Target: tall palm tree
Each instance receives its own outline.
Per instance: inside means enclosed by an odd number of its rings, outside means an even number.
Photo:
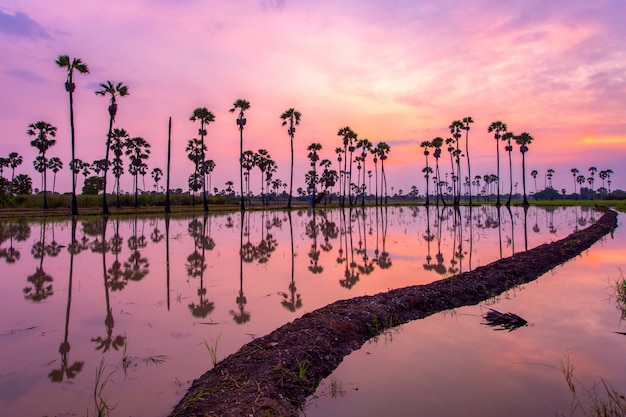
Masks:
[[[523,191],[524,195],[523,200],[523,205],[528,206],[529,204],[527,198],[526,190],[525,169],[525,154],[528,150],[528,145],[535,139],[528,133],[523,131],[519,136],[515,136],[515,140],[518,145],[520,145],[520,151],[522,154],[522,169]]]
[[[467,162],[468,178],[471,178],[471,168],[469,150],[469,136],[470,124],[475,123],[472,117],[469,116],[462,119],[464,125],[463,129],[465,130],[465,153]],[[460,172],[458,172],[459,178],[459,186],[458,184],[459,192],[459,200],[460,198],[461,185],[460,183],[461,177]],[[471,186],[469,189],[469,203],[471,207],[472,201]]]
[[[160,168],[156,167],[151,171],[151,176],[155,183],[155,191],[158,192],[158,184],[161,179],[162,179],[163,173],[163,172]]]
[[[199,107],[195,109],[190,117],[190,121],[200,121],[200,127],[198,133],[201,139],[202,149],[201,167],[203,170],[206,154],[206,148],[204,143],[204,139],[206,135],[206,131],[205,126],[214,121],[215,121],[215,116],[205,107]],[[204,212],[208,212],[208,205],[206,193],[206,185],[204,179],[204,172],[202,172],[203,201]]]
[[[427,207],[430,203],[429,198],[429,176],[432,171],[429,167],[428,162],[428,157],[430,153],[428,149],[434,146],[432,144],[430,141],[422,141],[420,145],[424,150],[423,152],[425,156],[426,162],[426,167],[421,171],[425,173],[426,183],[426,197],[425,204]]]
[[[450,132],[455,140],[456,144],[456,157],[457,169],[456,174],[459,179],[462,178],[460,166],[460,159],[461,153],[459,145],[459,140],[461,137],[461,130],[465,129],[464,123],[460,120],[454,120],[449,127]],[[455,194],[454,200],[454,204],[457,205],[460,203],[460,180],[458,185],[454,192]]]
[[[343,158],[342,157],[343,152],[344,154],[344,149],[340,148],[342,147],[336,147],[335,151],[337,155],[338,167],[337,174],[338,172],[339,186],[339,195],[341,196],[342,188],[342,180],[344,177],[341,163]],[[339,196],[340,203],[341,205],[341,197],[340,197]],[[374,157],[376,163],[376,157]]]
[[[345,204],[346,188],[349,191],[351,180],[351,174],[348,174],[347,163],[349,158],[351,162],[352,167],[352,155],[348,158],[348,147],[353,148],[353,141],[357,139],[357,135],[350,127],[346,126],[338,130],[337,136],[343,136],[344,156],[344,180],[343,185],[342,196],[340,204],[343,207]],[[351,201],[351,195],[350,198]]]
[[[436,188],[436,204],[439,205],[439,199],[441,194],[440,190],[441,186],[441,181],[439,167],[439,159],[441,155],[441,147],[444,142],[443,138],[439,137],[435,137],[430,143],[435,149],[433,156],[435,157],[436,165],[435,173],[437,181]],[[446,203],[444,202],[442,197],[442,202]]]
[[[569,169],[572,174],[573,175],[575,188],[574,189],[574,194],[576,194],[576,190],[577,176],[579,172],[580,171],[576,168]]]
[[[247,150],[242,153],[242,164],[244,171],[245,169],[244,176],[246,185],[245,186],[245,192],[248,197],[248,201],[250,204],[250,172],[255,165],[255,154],[252,150]]]
[[[242,164],[243,144],[243,131],[246,121],[244,112],[250,108],[250,103],[247,101],[242,99],[238,99],[233,103],[233,107],[229,111],[232,113],[239,111],[236,123],[239,127],[240,133],[240,180],[241,202],[240,208],[243,212],[245,209],[244,197],[243,190],[243,168]]]
[[[612,169],[608,169],[606,170],[607,178],[608,192],[611,193],[611,182],[612,184],[611,178],[611,174],[613,174],[613,170]]]
[[[201,165],[202,157],[206,150],[206,146],[197,138],[193,138],[188,141],[186,148],[187,155],[188,159],[194,163],[194,171],[189,178],[190,180],[190,187],[193,192],[192,199],[192,205],[195,205],[195,200],[196,182],[199,178],[201,169],[200,167]]]
[[[387,185],[386,176],[384,168],[384,162],[388,157],[390,150],[390,146],[385,142],[379,142],[376,147],[381,164],[381,205],[382,203],[382,195],[384,189],[385,199],[385,204],[387,204],[388,195],[387,190]]]
[[[56,175],[63,167],[63,163],[60,158],[56,157],[53,157],[49,159],[47,167],[50,168],[53,173],[53,181],[52,192],[54,195],[55,189],[56,179]]]
[[[362,206],[366,205],[365,204],[365,189],[366,191],[365,182],[365,177],[366,173],[365,164],[368,153],[370,153],[372,149],[373,144],[367,139],[361,139],[357,141],[357,148],[361,149],[361,155],[359,160],[363,162],[363,167],[362,188],[363,192],[362,193]],[[370,190],[367,191],[371,192]]]
[[[110,214],[108,206],[106,194],[109,153],[111,141],[114,120],[117,113],[117,107],[116,96],[123,97],[129,94],[128,91],[128,87],[121,82],[115,84],[110,81],[100,84],[101,89],[95,92],[96,95],[105,96],[110,95],[108,111],[110,116],[106,147],[105,159],[106,165],[103,174],[103,191],[102,214],[106,215]]]
[[[75,132],[74,121],[73,98],[73,94],[75,90],[74,77],[74,71],[83,74],[89,73],[88,66],[79,58],[70,59],[69,55],[59,55],[55,62],[58,67],[67,69],[67,76],[65,84],[65,89],[69,95],[70,118],[71,150],[72,160],[75,160]],[[75,175],[72,175],[72,196],[71,211],[72,215],[79,215],[78,210],[76,194],[76,188]]]
[[[496,174],[498,178],[497,183],[497,195],[496,206],[501,206],[500,197],[500,168],[499,147],[499,143],[503,133],[507,132],[508,127],[504,122],[500,121],[495,121],[497,122],[492,122],[488,128],[489,133],[494,132],[494,139],[496,140],[497,168],[497,174]]]
[[[311,169],[308,176],[309,180],[309,189],[311,190],[312,200],[312,205],[313,209],[316,206],[317,194],[316,184],[318,183],[317,172],[316,173],[317,161],[319,160],[318,151],[322,150],[322,145],[318,143],[312,143],[306,148],[309,152],[307,157],[310,161]]]
[[[288,132],[290,139],[291,158],[290,179],[289,197],[288,199],[287,208],[290,209],[291,208],[293,185],[294,152],[294,148],[293,141],[296,129],[295,130],[295,126],[299,125],[301,117],[301,113],[293,108],[289,108],[289,109],[282,113],[280,117],[282,120],[282,126],[289,124]]]
[[[43,176],[43,192],[44,197],[43,208],[48,210],[46,181],[47,165],[46,153],[49,149],[52,146],[56,143],[56,139],[51,139],[56,136],[57,128],[46,122],[42,121],[37,122],[29,125],[29,129],[27,130],[27,134],[36,138],[30,142],[31,146],[37,148],[39,152],[39,156],[42,160]]]
[[[513,149],[511,141],[515,136],[513,132],[506,131],[502,136],[501,140],[506,141],[507,143],[504,149],[508,152],[509,156],[509,169],[510,187],[508,199],[506,203],[507,206],[510,206],[512,197],[513,188],[512,165],[512,153]]]
[[[532,170],[531,173],[532,178],[533,176],[535,188],[535,192],[537,192],[537,185],[536,180],[538,173],[538,171],[536,170]]]

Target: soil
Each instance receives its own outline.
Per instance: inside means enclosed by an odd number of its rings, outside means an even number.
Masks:
[[[301,408],[323,378],[331,374],[347,354],[359,348],[367,341],[392,327],[446,310],[479,303],[521,284],[533,281],[553,268],[575,257],[617,227],[617,213],[607,210],[596,223],[561,240],[532,249],[455,276],[429,284],[396,289],[385,293],[339,301],[307,314],[244,346],[193,382],[187,393],[171,413],[169,417],[180,416],[276,416],[295,417],[301,415]]]

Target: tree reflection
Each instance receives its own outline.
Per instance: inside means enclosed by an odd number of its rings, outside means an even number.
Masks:
[[[312,210],[308,212],[312,214],[312,218],[306,225],[305,229],[305,233],[308,238],[312,239],[312,243],[308,255],[310,259],[308,269],[314,274],[319,274],[323,272],[323,267],[319,263],[320,250],[318,250],[317,239],[319,228],[316,222],[316,214],[317,210]]]
[[[239,311],[230,310],[230,314],[233,316],[233,320],[238,324],[243,324],[249,321],[251,317],[250,313],[244,310],[247,302],[243,288],[243,272],[244,250],[243,244],[244,228],[244,216],[248,215],[249,219],[249,212],[240,211],[240,242],[239,265],[239,270],[240,286],[238,295],[235,300]]]
[[[34,274],[28,276],[27,281],[33,286],[28,286],[23,289],[26,299],[36,302],[44,300],[53,295],[53,291],[52,284],[53,280],[52,276],[45,272],[43,268],[43,264],[46,254],[51,254],[52,257],[58,255],[56,241],[53,250],[51,245],[46,245],[46,220],[44,219],[40,224],[40,240],[33,245],[31,249],[31,254],[34,259],[39,259],[39,264]]]
[[[288,216],[290,232],[291,260],[291,280],[289,286],[289,293],[279,293],[283,298],[281,305],[285,308],[291,312],[295,312],[298,309],[302,307],[302,303],[301,294],[297,292],[295,281],[295,255],[294,250],[293,227],[292,222],[291,211],[288,211]]]
[[[12,264],[19,260],[21,255],[20,251],[13,246],[14,241],[21,242],[27,240],[30,236],[31,231],[30,226],[24,218],[20,218],[17,222],[0,223],[0,244],[3,244],[7,240],[9,240],[9,247],[5,248],[0,248],[0,258],[4,258],[7,264]]]
[[[71,379],[75,378],[77,374],[81,372],[85,361],[77,361],[70,365],[69,356],[70,349],[69,336],[69,326],[71,306],[73,282],[73,267],[74,255],[80,253],[80,247],[76,239],[76,218],[73,216],[71,227],[71,242],[68,248],[70,255],[69,275],[68,284],[68,294],[67,299],[63,342],[59,345],[59,352],[61,355],[61,364],[60,368],[51,370],[48,375],[52,382],[62,382],[64,378]]]
[[[145,218],[142,222],[142,228],[141,233],[139,236],[137,227],[138,219],[135,215],[133,225],[133,235],[127,240],[128,248],[132,251],[127,261],[123,263],[124,269],[123,274],[125,281],[139,281],[149,274],[149,266],[148,259],[142,256],[139,250],[145,248],[148,243],[144,233]]]
[[[343,236],[343,245],[339,252],[338,263],[345,263],[344,275],[344,279],[338,281],[341,286],[347,289],[351,289],[359,280],[359,273],[354,262],[354,252],[352,242],[352,214],[353,208],[351,207],[348,209],[340,209],[340,225],[341,233]],[[349,210],[348,218],[351,223],[346,223],[346,210]],[[350,262],[348,262],[348,250],[350,250]],[[345,259],[343,256],[343,249],[345,246]],[[348,249],[348,241],[350,242],[350,248]],[[348,240],[348,235],[350,239]]]
[[[95,239],[91,244],[91,251],[97,253],[102,253],[102,269],[103,273],[106,307],[106,314],[105,321],[106,335],[103,337],[100,336],[92,338],[91,341],[96,343],[96,350],[102,350],[103,353],[108,351],[111,347],[116,350],[125,345],[125,337],[121,335],[113,337],[113,332],[115,323],[110,304],[109,290],[110,286],[106,260],[106,253],[110,250],[110,245],[106,238],[106,232],[108,220],[108,216],[103,216],[100,220],[89,223],[84,227],[93,230],[101,226],[101,235]]]
[[[212,239],[207,233],[207,222],[208,214],[204,213],[202,223],[194,217],[190,222],[188,226],[189,235],[194,239],[194,252],[187,257],[186,267],[188,276],[192,278],[199,278],[200,284],[197,293],[199,299],[198,303],[191,303],[188,305],[193,316],[199,318],[204,318],[213,311],[215,307],[213,302],[209,301],[206,297],[206,288],[204,288],[204,273],[207,267],[205,260],[205,251],[213,249],[215,245]]]

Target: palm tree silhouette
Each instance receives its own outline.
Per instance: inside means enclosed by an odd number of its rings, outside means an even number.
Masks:
[[[58,67],[67,69],[67,78],[65,84],[65,89],[69,95],[70,119],[71,149],[71,154],[72,162],[75,158],[75,134],[74,119],[73,98],[73,94],[75,90],[74,75],[74,71],[83,74],[89,73],[88,66],[79,58],[70,59],[69,55],[59,55],[55,62]],[[76,194],[76,184],[75,177],[73,174],[72,179],[72,196],[71,211],[72,215],[79,215],[78,210]]]
[[[577,176],[579,172],[580,171],[576,168],[569,169],[572,174],[574,179],[574,194],[576,194],[576,190]]]
[[[108,206],[106,194],[108,165],[109,163],[109,153],[111,142],[113,125],[117,111],[116,96],[122,97],[128,95],[128,87],[121,82],[115,84],[108,80],[107,83],[100,83],[101,90],[96,91],[95,94],[101,96],[110,95],[108,111],[110,116],[106,147],[105,160],[105,168],[103,174],[103,191],[102,214],[106,215],[110,214]]]
[[[114,188],[116,192],[116,208],[121,208],[120,199],[120,176],[124,173],[123,162],[121,158],[124,153],[124,149],[126,142],[129,138],[129,134],[123,129],[114,128],[112,134],[110,147],[113,152],[114,157],[112,161],[112,172],[115,178]]]
[[[523,205],[528,206],[529,204],[527,198],[526,190],[525,167],[525,154],[528,150],[528,146],[534,139],[529,133],[524,132],[518,136],[515,136],[515,140],[518,145],[520,145],[520,151],[522,154],[522,169],[523,191],[524,195],[523,200]]]
[[[38,149],[42,165],[43,183],[43,208],[48,210],[46,181],[47,164],[46,153],[56,142],[56,140],[51,138],[56,136],[57,128],[46,122],[42,121],[39,121],[29,125],[27,132],[28,135],[37,137],[29,143],[34,147]]]
[[[500,198],[500,166],[499,147],[499,143],[503,133],[507,132],[507,125],[501,121],[492,122],[488,129],[488,133],[494,132],[494,137],[496,141],[497,159],[497,178],[498,176],[497,185],[497,197],[496,204],[497,206],[501,205]]]
[[[138,175],[146,173],[147,166],[144,161],[150,156],[150,145],[146,140],[141,137],[134,137],[126,140],[125,145],[125,153],[130,159],[129,171],[134,177],[134,187],[135,207],[138,208]],[[145,189],[145,183],[143,187]]]
[[[55,190],[56,178],[56,174],[62,169],[63,165],[63,164],[60,158],[56,157],[52,157],[48,162],[48,168],[50,168],[53,173],[53,180],[52,193],[54,194]]]
[[[348,175],[347,164],[348,159],[352,159],[352,157],[348,158],[348,148],[353,146],[353,141],[357,139],[357,135],[350,127],[346,126],[338,130],[337,136],[343,136],[343,145],[344,147],[343,152],[344,168],[343,173],[344,171],[343,189],[341,190],[342,194],[340,204],[342,207],[345,206],[345,201],[346,191],[347,187],[350,187],[351,175]],[[352,167],[352,160],[351,164]]]
[[[296,129],[295,130],[295,126],[299,125],[301,117],[301,113],[293,108],[289,108],[289,109],[282,113],[280,117],[282,120],[282,126],[289,124],[288,132],[290,139],[291,158],[290,179],[290,187],[287,208],[290,209],[291,207],[293,187],[293,179],[294,157],[294,150],[293,141]]]
[[[462,119],[462,122],[464,125],[463,129],[465,130],[466,148],[465,152],[467,163],[468,175],[471,179],[471,168],[469,152],[469,136],[470,124],[474,123],[474,120],[469,116]],[[472,201],[471,186],[469,189],[469,203],[471,207]],[[460,200],[461,183],[458,184],[459,194],[459,198]],[[460,182],[461,179],[460,170],[458,173],[458,178]]]
[[[200,127],[198,133],[201,138],[201,142],[202,156],[201,160],[202,162],[201,168],[204,169],[205,156],[205,152],[206,148],[204,143],[204,139],[206,135],[205,125],[207,125],[215,120],[215,116],[210,111],[209,112],[206,107],[196,108],[190,117],[190,121],[200,120]],[[207,212],[208,210],[208,205],[206,193],[206,188],[204,172],[202,170],[203,203],[204,211]]]
[[[250,108],[250,104],[248,101],[241,99],[237,99],[234,103],[232,108],[229,110],[232,114],[239,109],[238,117],[236,122],[239,127],[240,135],[240,181],[241,203],[240,209],[243,211],[245,208],[243,188],[243,168],[242,164],[243,144],[243,131],[246,121],[244,112]]]
[[[435,137],[431,142],[432,145],[435,149],[433,156],[435,157],[436,165],[435,173],[437,182],[436,185],[436,204],[439,205],[439,200],[441,193],[441,183],[439,167],[439,159],[441,155],[441,147],[444,142],[443,138],[439,137]],[[442,197],[442,202],[445,204]]]
[[[509,165],[510,187],[508,199],[506,203],[507,206],[510,206],[512,197],[513,189],[512,165],[512,152],[513,148],[511,142],[511,141],[515,136],[513,132],[508,131],[503,134],[501,140],[508,142],[504,149],[508,152],[509,156]]]

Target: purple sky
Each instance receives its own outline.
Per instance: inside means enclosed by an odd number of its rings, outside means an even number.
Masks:
[[[467,0],[461,1],[300,1],[108,0],[1,0],[0,5],[0,121],[1,126],[0,157],[17,150],[26,160],[15,172],[30,174],[35,188],[42,185],[31,164],[37,153],[26,134],[28,125],[42,119],[58,127],[57,143],[48,154],[62,158],[66,167],[70,157],[68,96],[64,90],[65,72],[53,63],[60,53],[80,58],[89,65],[90,74],[77,75],[75,101],[78,158],[88,161],[104,158],[108,100],[93,93],[106,80],[127,84],[131,95],[119,99],[116,126],[153,144],[149,167],[166,168],[167,117],[173,117],[173,187],[186,187],[186,178],[194,170],[184,151],[187,141],[196,135],[198,126],[188,120],[195,107],[207,107],[217,118],[207,129],[208,157],[217,162],[212,185],[222,188],[228,179],[239,185],[238,161],[239,137],[234,115],[228,112],[238,97],[250,101],[243,149],[267,149],[278,164],[277,178],[289,181],[289,137],[278,116],[292,106],[303,114],[295,137],[296,167],[294,189],[304,184],[304,172],[309,169],[306,148],[312,141],[322,143],[321,157],[336,162],[335,148],[342,145],[336,131],[346,125],[371,142],[385,141],[392,147],[387,166],[388,184],[407,193],[414,184],[424,193],[424,158],[418,143],[436,136],[449,137],[449,123],[470,115],[475,121],[470,132],[471,176],[496,173],[495,141],[486,129],[492,121],[503,120],[514,133],[529,132],[535,139],[527,156],[527,171],[539,170],[538,187],[543,188],[545,170],[555,169],[554,188],[574,189],[570,169],[576,167],[586,176],[590,166],[614,171],[612,188],[625,188],[626,127],[623,114],[626,107],[626,25],[626,8],[620,0],[516,1]],[[57,191],[70,191],[71,177],[67,168],[57,178]],[[521,159],[517,145],[513,156],[515,181],[521,182]],[[259,171],[255,170],[252,177],[253,191],[259,192]],[[127,173],[122,180],[122,188],[131,191],[131,178]],[[449,172],[449,159],[444,151],[441,168]],[[508,169],[502,169],[501,179],[508,190]],[[503,168],[509,163],[501,153]],[[529,192],[535,189],[529,176]],[[602,185],[596,174],[596,188]]]

